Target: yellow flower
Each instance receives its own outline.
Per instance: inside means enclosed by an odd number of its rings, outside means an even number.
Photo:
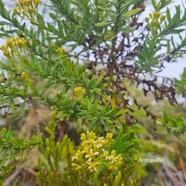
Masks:
[[[116,106],[116,100],[113,96],[110,101],[112,109],[113,108],[117,107]]]
[[[98,137],[92,132],[88,131],[87,133],[82,133],[81,138],[82,142],[80,146],[80,148],[75,155],[75,156],[72,157],[72,162],[73,160],[75,164],[71,164],[78,170],[82,168],[87,168],[91,172],[95,172],[104,161],[105,166],[106,165],[107,165],[107,169],[111,169],[109,170],[114,171],[117,169],[119,169],[122,164],[123,160],[122,156],[121,154],[117,154],[116,150],[109,151],[110,147],[109,147],[112,143],[114,141],[112,133],[108,133],[107,132],[106,137]]]
[[[85,154],[85,158],[87,158],[90,163],[91,161],[95,156],[99,154],[99,152],[93,152],[92,147],[86,156]]]
[[[28,74],[27,74],[24,72],[21,73],[21,78],[25,79],[28,78]]]
[[[78,164],[74,163],[70,164],[74,167],[77,167],[74,169],[78,170],[82,169],[82,166]]]
[[[113,164],[118,162],[118,156],[114,157],[115,156],[111,155],[110,158],[111,163]]]
[[[24,38],[8,38],[6,41],[6,45],[4,45],[8,48],[14,48],[18,46],[18,47],[22,48],[26,46],[27,40]]]
[[[23,38],[9,38],[6,40],[6,44],[1,46],[0,48],[3,52],[6,57],[10,57],[11,55],[15,54],[15,53],[19,48],[19,50],[24,48],[26,46],[27,40]]]
[[[112,150],[111,154],[114,156],[116,156],[116,151],[114,150]]]
[[[29,0],[20,0],[18,1],[20,4],[24,4],[22,5],[29,3],[31,1]]]
[[[153,18],[156,20],[158,20],[161,14],[160,12],[153,12]]]
[[[30,15],[34,14],[35,10],[34,9],[29,7],[28,10],[27,10]]]
[[[166,16],[165,15],[161,15],[160,17],[161,23],[165,20]]]
[[[76,95],[78,99],[82,99],[85,94],[85,89],[82,87],[77,87],[75,88],[74,89],[75,95]]]
[[[108,164],[109,166],[107,167],[111,170],[115,167],[109,162]]]
[[[113,137],[113,133],[107,133],[106,135],[106,139],[111,140]]]
[[[56,53],[57,52],[63,55],[67,53],[66,52],[64,48],[57,47],[59,48],[56,49]]]
[[[13,38],[8,38],[6,41],[6,47],[10,47],[10,49],[13,45]]]
[[[84,133],[81,134],[81,139],[82,141],[86,140],[86,134]]]
[[[89,147],[85,147],[83,151],[81,152],[87,154],[89,153]]]
[[[22,5],[28,5],[32,3],[32,2],[36,5],[38,5],[40,1],[41,0],[19,0],[18,3],[20,3]]]
[[[89,167],[88,167],[91,173],[92,172],[97,171],[97,166],[101,163],[96,162],[87,163],[89,164]]]
[[[107,161],[109,158],[109,152],[104,150],[103,148],[103,156]]]
[[[82,142],[82,146],[85,147],[89,146],[89,141],[85,140]]]
[[[99,137],[96,141],[92,142],[94,143],[94,147],[99,149],[100,148],[102,147],[105,142],[104,138],[103,137]]]
[[[107,35],[104,36],[104,41],[108,41],[109,40],[109,36]]]
[[[37,5],[40,3],[40,0],[33,0],[34,4]]]
[[[72,161],[77,160],[79,159],[81,155],[81,151],[79,149],[76,154],[72,157]]]
[[[21,17],[26,16],[29,18],[33,15],[35,15],[35,10],[37,7],[40,1],[41,0],[20,0],[16,3],[16,7],[12,10],[17,14],[21,16]]]
[[[4,56],[8,57],[8,58],[11,56],[10,52],[6,51],[2,53],[5,55]]]
[[[87,134],[87,138],[90,139],[96,139],[96,137],[95,133],[91,132],[88,131]]]
[[[18,13],[19,13],[19,8],[18,7],[14,7],[13,10],[13,12]]]

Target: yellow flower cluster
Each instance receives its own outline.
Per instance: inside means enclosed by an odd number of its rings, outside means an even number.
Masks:
[[[148,23],[149,27],[152,31],[152,34],[155,35],[157,34],[157,31],[160,25],[165,19],[166,17],[159,12],[154,12],[150,14],[149,13],[149,17],[146,17],[146,22]]]
[[[22,17],[22,16],[27,15],[25,16],[29,17],[33,14],[35,13],[35,9],[37,8],[39,3],[40,3],[40,0],[20,0],[16,3],[16,7],[12,10],[16,13]]]
[[[21,78],[26,79],[29,77],[28,74],[27,74],[24,72],[21,73]]]
[[[84,97],[85,93],[85,89],[82,87],[76,87],[75,89],[74,87],[74,92],[78,99],[80,100]]]
[[[56,52],[57,52],[62,55],[65,55],[66,53],[65,49],[60,47],[59,46],[56,50]]]
[[[121,154],[117,154],[115,150],[110,151],[110,147],[114,140],[113,139],[113,135],[112,133],[108,133],[107,132],[106,137],[98,137],[92,132],[88,132],[85,134],[86,133],[81,134],[81,138],[82,142],[79,149],[76,154],[72,157],[72,161],[73,161],[72,165],[76,170],[83,169],[89,169],[90,172],[93,172],[97,171],[102,165],[105,169],[112,170],[118,170],[118,168],[122,165],[123,159]]]
[[[17,49],[23,50],[21,49],[25,48],[26,44],[27,44],[27,40],[23,38],[9,38],[6,40],[6,44],[1,46],[0,48],[3,52],[4,56],[9,57],[10,57],[17,51],[19,50]]]
[[[68,57],[67,53],[64,48],[58,47],[56,50],[56,51],[60,56],[62,59],[67,59]]]
[[[152,22],[151,23],[151,24],[155,23],[156,24],[159,20],[161,24],[165,19],[167,17],[165,15],[161,15],[161,13],[159,12],[154,12],[149,15],[150,18],[146,18],[146,20],[148,23],[151,17]]]

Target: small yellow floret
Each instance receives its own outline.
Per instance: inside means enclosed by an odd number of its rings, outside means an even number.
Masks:
[[[74,89],[75,95],[76,95],[78,99],[82,99],[85,94],[85,89],[82,87],[77,87],[75,88]]]
[[[21,73],[21,78],[25,79],[28,78],[28,74],[27,74],[24,72]]]

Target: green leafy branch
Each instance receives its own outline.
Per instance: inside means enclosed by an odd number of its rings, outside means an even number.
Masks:
[[[28,149],[34,146],[38,145],[41,141],[42,134],[36,137],[37,136],[33,136],[31,140],[26,140],[23,138],[18,138],[14,137],[11,130],[8,130],[4,128],[0,132],[0,175],[0,183],[24,160],[25,156],[24,157],[24,152],[30,150]]]
[[[164,112],[163,114],[162,121],[162,125],[166,127],[169,132],[171,132],[177,136],[180,134],[185,135],[186,133],[186,124],[183,118],[183,116],[179,114],[175,114],[170,116],[168,115]]]

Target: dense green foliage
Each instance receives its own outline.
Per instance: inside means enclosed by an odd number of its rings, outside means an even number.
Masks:
[[[0,100],[2,115],[6,115],[7,127],[16,129],[14,131],[2,129],[0,134],[1,138],[0,143],[0,181],[5,183],[14,170],[27,158],[29,150],[34,146],[36,147],[32,165],[24,165],[33,171],[32,176],[37,178],[37,183],[44,186],[73,185],[81,186],[86,185],[122,186],[126,185],[131,186],[151,184],[163,185],[176,183],[171,177],[165,178],[173,169],[176,174],[179,169],[175,166],[179,161],[182,172],[178,183],[183,183],[185,157],[180,154],[185,147],[184,143],[186,131],[186,125],[184,117],[180,114],[176,113],[176,109],[181,110],[176,99],[176,93],[185,96],[185,70],[181,80],[171,80],[171,84],[157,82],[159,78],[153,74],[162,69],[165,62],[173,62],[185,54],[186,40],[182,35],[186,21],[186,9],[181,10],[180,6],[175,6],[176,13],[172,16],[168,7],[172,1],[161,0],[157,2],[152,0],[154,11],[145,18],[146,22],[142,23],[138,21],[139,16],[143,14],[145,7],[144,0],[115,0],[111,1],[99,0],[51,0],[46,4],[37,0],[19,0],[10,12],[0,0],[0,9],[1,25],[0,36],[6,40],[5,44],[0,47],[4,57],[0,62]],[[140,163],[141,159],[154,159],[162,156],[166,162],[160,163]],[[159,169],[165,171],[165,177],[160,177]],[[153,106],[151,100],[162,101]],[[176,42],[174,35],[179,36],[180,43]],[[142,85],[142,90],[135,88]],[[177,145],[177,152],[173,149]],[[165,52],[161,54],[163,48]]]
[[[11,131],[9,129],[8,132],[5,128],[1,130],[0,135],[0,151],[1,157],[0,170],[1,180],[0,184],[2,184],[2,180],[3,180],[9,175],[11,171],[17,167],[17,165],[18,165],[25,160],[25,156],[23,156],[23,153],[26,149],[28,152],[26,153],[29,153],[29,148],[32,146],[38,145],[41,141],[41,135],[37,137],[37,138],[33,136],[33,138],[34,139],[25,141],[25,139],[23,138],[16,138],[13,136]]]

